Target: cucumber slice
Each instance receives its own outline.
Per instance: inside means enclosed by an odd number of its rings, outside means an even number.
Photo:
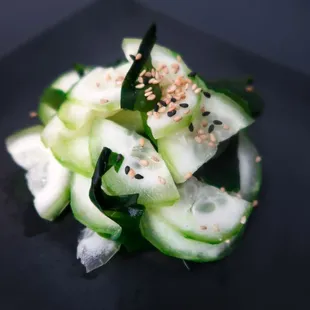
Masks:
[[[243,198],[249,201],[252,201],[257,198],[262,182],[262,174],[261,159],[256,148],[247,135],[246,132],[239,132],[238,147],[239,168],[240,176],[240,193]]]
[[[162,100],[163,100],[169,103],[169,98],[173,97],[176,101],[166,108],[161,108],[159,111],[148,116],[147,124],[151,128],[154,138],[158,139],[167,135],[174,133],[190,124],[192,117],[192,115],[197,108],[202,97],[200,93],[196,94],[192,88],[192,81],[186,76],[190,71],[186,64],[179,57],[176,53],[166,48],[159,45],[155,45],[152,50],[151,55],[152,63],[158,72],[157,74],[159,83],[162,90]],[[137,52],[141,43],[141,39],[124,39],[122,46],[127,59],[132,62],[130,55],[136,55]],[[167,113],[172,106],[176,106],[176,114],[171,117]],[[179,104],[187,104],[186,108],[180,108]],[[145,88],[149,88],[150,85],[146,85]],[[162,65],[166,66],[164,69]]]
[[[80,80],[80,77],[76,70],[71,70],[67,72],[58,77],[51,85],[51,88],[57,89],[62,91],[65,93],[67,93],[72,87],[75,84]],[[90,70],[88,68],[85,73],[86,73]]]
[[[165,163],[149,141],[138,134],[123,127],[109,120],[103,120],[97,119],[93,124],[92,130],[90,136],[90,150],[93,162],[96,162],[103,147],[107,147],[115,152],[124,155],[124,160],[121,168],[118,174],[113,167],[104,175],[102,180],[105,187],[112,195],[125,195],[139,193],[138,203],[145,205],[168,205],[172,204],[179,198],[179,194]],[[140,179],[130,177],[131,173],[127,175],[125,171],[127,166],[133,169],[135,173],[144,177]],[[144,146],[140,145],[143,140]]]
[[[53,220],[60,214],[67,205],[69,200],[70,174],[69,170],[62,167],[52,155],[50,151],[44,147],[41,141],[42,126],[35,126],[21,131],[9,137],[6,141],[7,148],[13,159],[18,165],[27,170],[26,177],[28,187],[34,198],[34,205],[36,210],[41,217],[48,220]]]
[[[78,130],[69,130],[60,120],[56,115],[44,129],[42,133],[42,140],[46,147],[49,147],[56,158],[62,165],[72,171],[83,175],[87,177],[91,177],[94,169],[92,165],[89,149],[89,142],[90,122]]]
[[[199,182],[194,177],[178,187],[181,199],[173,206],[158,208],[155,210],[163,218],[175,229],[180,231],[185,237],[210,243],[219,243],[226,239],[230,238],[241,230],[243,226],[241,219],[246,220],[250,215],[252,208],[251,204],[244,200],[232,196],[225,192],[221,192],[218,188]]]
[[[91,201],[89,197],[89,191],[91,184],[91,179],[90,179],[78,174],[74,174],[72,179],[71,190],[71,207],[75,218],[81,223],[91,229],[95,232],[101,234],[107,235],[111,238],[115,240],[120,236],[122,230],[121,226],[116,223],[102,213],[98,209]]]
[[[164,219],[157,214],[152,212],[151,210],[146,210],[141,219],[140,228],[143,236],[154,246],[165,255],[171,256],[182,259],[198,262],[209,262],[218,260],[226,256],[235,240],[235,237],[218,244],[211,244],[186,238],[179,232],[166,223]]]
[[[130,130],[136,131],[138,133],[143,133],[144,129],[141,114],[139,111],[121,110],[116,114],[108,118],[112,121]]]
[[[117,242],[103,237],[94,232],[87,228],[82,231],[78,241],[77,252],[77,259],[80,259],[82,264],[86,267],[86,272],[90,272],[97,268],[98,268],[107,263],[119,250],[121,245]]]
[[[191,126],[175,134],[162,138],[158,140],[158,148],[164,159],[167,163],[176,183],[181,183],[185,181],[187,173],[194,173],[197,169],[214,156],[217,150],[218,143],[226,140],[235,134],[240,130],[252,124],[254,120],[249,116],[233,101],[228,97],[222,94],[210,91],[211,98],[203,98],[201,106],[201,110],[197,111]],[[208,133],[212,130],[211,134]]]

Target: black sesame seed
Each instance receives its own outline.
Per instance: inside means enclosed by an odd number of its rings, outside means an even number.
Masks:
[[[213,123],[213,124],[218,125],[222,125],[222,121],[218,120],[214,120]]]
[[[205,91],[203,93],[206,98],[210,98],[211,96],[211,94],[209,92]]]
[[[208,133],[212,133],[214,129],[214,125],[212,124],[211,124],[208,129]]]
[[[165,107],[167,106],[167,104],[164,100],[160,100],[160,104]]]
[[[178,100],[177,99],[173,97],[170,99],[172,103],[173,101],[174,103]]]
[[[194,127],[192,123],[191,122],[188,128],[190,132],[193,132],[194,131]]]
[[[129,165],[128,167],[127,165],[125,168],[125,174],[127,175],[129,173],[130,169]]]
[[[198,74],[195,72],[190,72],[188,75],[188,77],[194,77]]]
[[[132,60],[135,60],[135,56],[131,54],[129,55]]]
[[[186,103],[182,103],[178,105],[183,108],[187,108],[189,105]]]
[[[206,111],[204,112],[202,112],[202,116],[207,116],[212,112]]]
[[[145,178],[141,175],[140,174],[136,174],[135,177],[137,179],[142,179]]]
[[[154,107],[154,111],[157,112],[158,112],[159,108],[159,105],[158,107],[157,102]]]
[[[171,117],[175,115],[177,111],[176,110],[172,110],[172,111],[167,112],[168,117]]]

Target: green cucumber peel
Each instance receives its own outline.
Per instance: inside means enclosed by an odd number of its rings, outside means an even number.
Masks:
[[[74,70],[76,71],[80,78],[81,78],[85,75],[85,71],[87,68],[88,67],[82,64],[77,63],[75,64],[74,65]]]

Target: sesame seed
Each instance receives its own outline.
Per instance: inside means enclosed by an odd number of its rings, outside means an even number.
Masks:
[[[229,130],[230,127],[226,124],[224,124],[223,127],[224,130]]]
[[[182,60],[181,56],[179,55],[178,54],[176,58],[178,62],[181,62]]]
[[[139,84],[135,86],[135,88],[140,89],[144,88],[146,86],[143,84]]]
[[[184,177],[186,180],[192,177],[192,173],[191,172],[187,172],[189,173],[186,173]]]
[[[120,77],[117,77],[115,81],[116,83],[116,85],[121,85],[123,83],[124,79],[124,77],[122,76],[118,76]]]
[[[135,56],[131,54],[129,55],[132,60],[135,60]]]
[[[212,142],[216,142],[217,140],[214,134],[212,132],[210,135],[210,139]]]
[[[163,69],[163,73],[167,75],[168,73],[169,75],[169,71],[168,67],[164,67]]]
[[[141,72],[139,75],[141,77],[146,73],[146,69],[145,69],[142,71]]]
[[[154,156],[152,156],[151,159],[155,162],[159,162],[160,161],[158,157]]]
[[[155,74],[156,72],[154,68],[152,68],[151,73],[152,76],[155,77]]]
[[[178,122],[183,119],[182,118],[181,116],[176,116],[172,119],[176,122]]]
[[[254,200],[252,203],[253,208],[254,207],[257,207],[258,205],[258,200]]]
[[[245,224],[246,222],[246,216],[242,216],[240,222],[241,224]]]
[[[159,84],[161,82],[159,80],[155,79],[154,78],[152,84]]]
[[[213,123],[213,124],[218,125],[222,125],[222,121],[218,120],[214,120]]]
[[[142,58],[142,54],[140,53],[139,53],[135,56],[135,60],[140,60]]]
[[[198,88],[194,91],[196,95],[197,94],[200,93],[202,89],[200,88]]]
[[[167,90],[168,93],[173,93],[176,89],[177,88],[176,85],[172,85],[168,87]]]
[[[100,83],[98,82],[96,82],[96,87],[100,87]]]
[[[207,127],[208,123],[208,122],[204,120],[204,121],[201,122],[202,127]]]
[[[175,115],[177,111],[174,109],[175,110],[168,111],[167,114],[168,117],[173,117]]]
[[[198,74],[195,72],[190,72],[188,75],[188,77],[194,77]]]
[[[139,83],[143,84],[143,82],[144,82],[142,77],[139,77],[138,80]]]
[[[150,87],[146,89],[145,92],[149,92],[152,91],[152,87]]]
[[[203,230],[207,230],[207,226],[203,225],[199,227],[201,228],[199,229]]]
[[[178,105],[183,108],[188,108],[189,105],[186,103],[182,103]]]
[[[139,180],[145,178],[140,174],[136,174],[135,176],[136,177],[134,178]]]
[[[209,92],[205,91],[203,93],[206,98],[210,98],[211,96],[211,94]]]
[[[201,135],[205,133],[203,129],[199,129],[198,132],[199,135]]]
[[[155,94],[152,94],[148,96],[147,99],[148,101],[152,101],[153,100],[157,97],[156,96]]]
[[[110,101],[106,99],[101,99],[100,102],[101,104],[105,104],[106,103]]]
[[[171,100],[171,102],[175,103],[177,101],[176,98],[172,97]]]
[[[195,90],[197,88],[197,84],[193,84],[192,86],[192,90]]]
[[[146,160],[141,160],[139,161],[140,165],[145,167],[149,165],[149,162]]]
[[[251,85],[247,85],[245,88],[246,92],[253,92],[254,91],[254,87]]]
[[[213,224],[213,226],[212,227],[214,232],[219,232],[220,231],[219,226],[218,224]]]
[[[36,113],[38,112],[32,111],[30,113],[29,111],[29,116],[30,118],[34,118],[37,117],[38,114]]]
[[[167,106],[167,104],[164,100],[160,100],[160,104],[165,107]]]
[[[192,123],[191,122],[188,128],[190,132],[193,132],[194,131],[194,127]]]
[[[188,114],[192,111],[189,109],[185,111],[184,110],[184,114]]]
[[[162,107],[160,108],[159,108],[158,112],[160,113],[164,113],[166,111],[166,107]]]
[[[198,136],[197,137],[196,135],[195,140],[198,144],[201,144],[202,143],[202,139]]]
[[[131,168],[128,174],[130,178],[134,178],[135,176],[135,171],[132,169]]]
[[[151,72],[146,72],[145,75],[147,77],[151,77],[152,76]]]
[[[130,169],[129,165],[128,167],[127,165],[125,168],[125,174],[127,175],[129,173]]]
[[[152,111],[148,111],[147,114],[149,116],[150,116],[154,113]]]
[[[262,158],[259,156],[258,155],[255,159],[256,164],[257,163],[261,162]]]
[[[221,192],[225,192],[226,191],[225,187],[221,187],[220,190]]]
[[[200,135],[200,138],[204,141],[206,141],[208,139],[208,135],[207,134],[204,134]]]
[[[176,74],[179,70],[180,67],[179,64],[175,63],[171,65],[172,70],[173,68],[173,73]]]
[[[154,112],[153,114],[156,119],[159,119],[160,118],[160,114],[158,112]]]
[[[180,86],[182,85],[182,82],[180,78],[177,78],[174,83],[175,85]]]
[[[147,92],[143,95],[146,97],[150,96],[150,95],[154,93],[151,91],[148,92]]]
[[[213,148],[217,147],[216,146],[214,142],[209,142],[208,145],[209,146]]]
[[[144,138],[140,138],[139,140],[139,144],[142,148],[145,144],[145,139]]]
[[[151,78],[148,83],[151,84],[153,84],[153,80],[154,81],[156,80],[153,78]]]
[[[162,178],[164,177],[158,176],[158,179],[159,183],[165,185],[166,183],[166,179]]]
[[[208,129],[208,133],[212,133],[214,129],[215,128],[213,124],[211,124]]]
[[[110,79],[112,78],[110,74],[107,74],[105,78],[106,81],[112,80]]]

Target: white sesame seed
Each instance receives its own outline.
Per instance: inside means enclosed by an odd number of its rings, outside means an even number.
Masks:
[[[226,124],[224,124],[223,127],[224,130],[229,130],[229,126]]]
[[[147,114],[149,116],[150,116],[154,113],[152,111],[148,111]]]
[[[152,94],[148,96],[147,99],[148,101],[152,101],[153,100],[157,97],[156,96],[155,94]]]
[[[111,75],[108,73],[105,78],[106,82],[107,81],[111,80]]]
[[[202,230],[207,230],[207,226],[203,225],[201,225],[200,228]]]
[[[110,101],[106,99],[101,99],[100,102],[101,104],[105,104],[106,103]]]
[[[130,178],[134,178],[135,174],[135,171],[132,169],[131,168],[128,174],[128,175]]]
[[[200,135],[200,138],[204,141],[206,141],[208,139],[208,135],[207,134],[204,134]]]
[[[182,118],[181,116],[176,116],[172,119],[176,122],[178,122],[183,119]]]
[[[189,85],[190,84],[186,83],[184,88],[186,89],[184,90],[187,90],[189,86]]]
[[[170,102],[168,112],[170,112],[176,109],[176,105],[172,103],[172,105]]]
[[[247,219],[246,220],[246,216],[242,216],[240,222],[241,224],[245,224]]]
[[[174,62],[171,66],[172,69],[174,74],[176,74],[179,70],[180,67],[179,64],[175,63]]]
[[[177,88],[176,85],[172,85],[168,87],[167,90],[168,93],[173,93],[176,89]]]
[[[145,92],[146,93],[152,91],[152,87],[150,87],[146,89]]]
[[[254,207],[257,207],[258,205],[258,200],[254,200],[252,203],[253,208]]]
[[[200,109],[200,110],[202,113],[205,112],[205,107],[203,105]]]
[[[200,88],[198,88],[194,91],[196,95],[197,94],[200,93],[202,89]]]
[[[189,173],[186,173],[184,177],[186,180],[191,178],[192,177],[192,173],[191,172],[187,172]]]
[[[146,86],[143,84],[139,84],[135,86],[135,88],[140,89],[144,88]]]
[[[142,148],[145,144],[145,139],[144,138],[140,138],[139,140],[139,144]]]
[[[151,159],[155,162],[159,162],[160,161],[158,157],[154,156],[152,156]]]
[[[208,126],[208,122],[206,121],[202,121],[201,123],[202,127],[207,127]]]
[[[100,83],[98,82],[96,82],[96,87],[100,87]]]
[[[151,91],[147,92],[143,95],[146,97],[147,97],[153,94],[153,92]]]
[[[256,164],[257,163],[261,162],[262,158],[259,156],[258,155],[255,159]]]
[[[222,187],[220,188],[221,192],[225,192],[226,191],[225,187]]]
[[[159,84],[161,82],[159,80],[155,79],[154,78],[152,84]]]
[[[212,227],[214,232],[219,232],[220,231],[219,226],[218,224],[213,224],[213,226]]]
[[[33,111],[32,111],[29,112],[29,117],[32,118],[38,117],[36,116],[38,115],[37,112]]]
[[[160,117],[160,113],[156,112],[153,112],[154,117],[157,119],[161,118]]]
[[[154,81],[156,80],[153,78],[151,78],[148,83],[151,84],[153,84],[153,80]]]
[[[212,142],[216,142],[217,140],[214,134],[212,132],[210,135],[210,139]]]
[[[165,185],[166,183],[166,179],[162,178],[164,177],[158,176],[158,180],[160,184]]]
[[[141,78],[146,72],[145,68],[139,75]]]
[[[163,69],[163,73],[167,75],[168,73],[169,75],[169,71],[168,67],[164,67]]]
[[[182,85],[182,82],[180,78],[177,78],[174,83],[175,85],[180,86]]]
[[[149,165],[149,162],[146,160],[141,160],[139,161],[140,165],[145,167]]]
[[[143,78],[141,77],[139,77],[138,80],[139,83],[143,84]]]
[[[181,56],[179,55],[178,54],[176,58],[178,62],[181,62],[182,60]]]
[[[195,139],[196,142],[200,144],[201,142],[202,144],[202,139],[198,136],[196,136]]]
[[[205,133],[206,132],[202,129],[199,129],[198,132],[199,135],[201,135]]]
[[[209,146],[213,148],[217,147],[216,146],[214,142],[209,142],[208,145]]]
[[[142,54],[140,53],[138,53],[135,57],[136,60],[140,60],[142,58]]]
[[[158,112],[160,113],[164,113],[166,111],[166,107],[162,106],[163,107],[159,108]]]
[[[246,92],[253,92],[254,91],[254,87],[251,85],[247,85],[245,88]]]
[[[192,111],[189,109],[185,111],[184,110],[184,114],[188,114]]]
[[[147,77],[151,77],[152,76],[151,72],[146,72],[145,75]]]
[[[195,90],[197,88],[197,84],[193,84],[192,86],[192,90]]]

